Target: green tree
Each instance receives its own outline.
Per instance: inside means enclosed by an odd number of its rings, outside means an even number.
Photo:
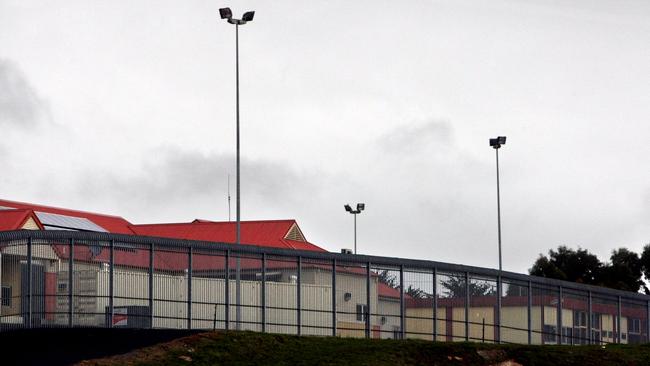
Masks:
[[[557,251],[549,250],[549,256],[546,257],[540,254],[540,256],[533,265],[529,272],[532,275],[589,284],[598,284],[598,279],[597,277],[602,266],[602,264],[595,255],[590,253],[584,249],[573,250],[564,246],[559,246]]]
[[[624,290],[638,292],[642,287],[648,294],[648,290],[642,280],[642,274],[650,279],[650,243],[645,248],[641,256],[625,248],[620,248],[613,251],[608,263],[601,263],[596,256],[583,249],[574,250],[561,245],[556,250],[549,250],[548,257],[540,255],[528,272],[532,275],[539,276]]]
[[[406,294],[415,299],[422,299],[431,298],[432,296],[431,294],[427,293],[419,288],[414,287],[410,285],[409,285],[406,291]]]
[[[598,281],[599,285],[622,290],[638,292],[644,284],[641,279],[643,271],[643,266],[642,261],[638,254],[630,251],[624,247],[617,250],[613,250],[610,259],[611,263],[604,264],[599,272]]]
[[[383,283],[393,288],[398,288],[399,286],[397,282],[398,281],[395,275],[392,275],[388,270],[384,270],[378,273],[378,280]]]
[[[443,288],[443,296],[450,298],[464,298],[466,293],[466,279],[462,276],[448,276],[448,278],[440,282]],[[491,296],[496,296],[496,286],[490,282],[477,280],[479,281],[470,281],[469,288],[469,293],[470,297]]]
[[[650,281],[650,243],[649,243],[644,246],[640,259],[642,268],[642,271],[646,280]],[[650,290],[644,285],[644,289],[646,294],[650,294]]]

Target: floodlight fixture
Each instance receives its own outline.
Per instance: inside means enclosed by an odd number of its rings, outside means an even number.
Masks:
[[[230,8],[220,8],[219,11],[221,19],[228,19],[232,18],[232,12]]]
[[[232,12],[230,8],[220,8],[219,12],[221,19],[227,19],[228,23],[237,25],[242,25],[253,20],[255,12],[253,11],[249,11],[244,13],[241,19],[236,19],[232,17]]]
[[[356,216],[360,213],[365,209],[365,203],[357,203],[356,208],[356,210],[353,210],[351,206],[349,204],[345,204],[344,206],[345,210],[354,216],[354,254],[357,254],[357,241]]]
[[[506,136],[498,136],[497,138],[493,138],[489,139],[490,145],[492,147],[495,149],[499,149],[500,147],[506,143]]]
[[[249,11],[245,13],[244,13],[242,17],[242,20],[246,22],[252,21],[254,17],[255,12],[253,11]]]

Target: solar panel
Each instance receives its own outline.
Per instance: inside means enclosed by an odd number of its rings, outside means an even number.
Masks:
[[[66,229],[97,232],[109,232],[86,218],[75,217],[57,214],[36,211],[36,215],[45,228],[51,230],[57,230]]]

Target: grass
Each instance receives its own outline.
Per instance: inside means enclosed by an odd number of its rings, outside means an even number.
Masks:
[[[571,365],[650,365],[650,345],[563,346],[498,345],[474,343],[443,343],[414,340],[373,340],[331,337],[304,337],[246,332],[207,332],[144,348],[126,354],[102,359],[83,361],[79,365],[277,365],[490,365],[550,365],[554,366]]]

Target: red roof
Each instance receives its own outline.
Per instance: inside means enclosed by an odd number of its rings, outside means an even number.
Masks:
[[[134,234],[129,228],[130,223],[122,217],[87,212],[53,207],[13,201],[5,200],[0,199],[0,206],[44,212],[75,217],[86,218],[105,229],[106,230],[111,233],[128,234]]]
[[[236,242],[236,222],[217,222],[197,219],[190,223],[176,223],[133,225],[122,217],[81,211],[6,200],[0,199],[0,206],[12,208],[17,210],[0,210],[0,231],[18,230],[26,220],[27,212],[34,211],[63,215],[88,219],[111,233],[161,237],[179,239],[232,243]],[[291,240],[286,238],[290,230],[296,225],[296,230],[302,234],[295,220],[269,220],[265,221],[241,221],[241,244],[287,249],[306,250],[324,252],[324,249],[306,241]],[[38,221],[36,216],[32,212],[32,216]]]
[[[25,209],[16,209],[12,210],[0,210],[0,231],[20,230],[28,219],[31,217],[37,224],[40,227],[42,227],[38,219],[31,210]]]
[[[164,224],[130,225],[131,230],[138,235],[217,242],[236,243],[236,222],[213,222],[202,220],[196,220],[191,223],[174,223]],[[324,252],[325,250],[311,243],[286,239],[287,235],[293,226],[297,225],[295,220],[270,220],[266,221],[241,221],[241,243],[245,244],[286,249],[318,251]]]
[[[378,288],[378,295],[382,297],[399,299],[400,297],[400,290],[392,287],[380,281],[379,280],[377,290]]]

